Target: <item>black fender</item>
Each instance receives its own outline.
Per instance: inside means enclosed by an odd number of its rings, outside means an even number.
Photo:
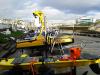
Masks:
[[[88,73],[88,71],[86,71],[81,75],[87,75]]]
[[[98,63],[94,64],[89,65],[89,66],[94,73],[99,74],[100,74],[100,67]]]

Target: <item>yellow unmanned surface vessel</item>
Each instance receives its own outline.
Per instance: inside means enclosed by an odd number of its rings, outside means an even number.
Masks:
[[[47,43],[49,45],[54,43],[55,39],[56,39],[57,42],[56,43],[68,44],[73,42],[73,37],[68,35],[58,36],[55,37],[55,36],[52,37],[48,35],[47,30],[46,32],[46,27],[44,21],[45,23],[44,19],[44,15],[42,11],[36,11],[32,13],[34,14],[33,15],[36,17],[34,18],[38,17],[39,19],[40,27],[38,27],[37,26],[36,31],[40,31],[37,33],[34,32],[35,34],[33,38],[34,39],[28,40],[25,41],[25,40],[17,42],[17,48],[21,48],[30,47],[41,46],[45,46]],[[45,33],[44,34],[44,35],[41,34]],[[58,41],[59,39],[59,43]]]

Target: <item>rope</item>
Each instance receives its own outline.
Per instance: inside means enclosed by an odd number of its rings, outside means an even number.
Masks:
[[[73,66],[77,66],[76,60],[72,60]]]
[[[35,67],[34,62],[30,62],[30,69],[32,73],[32,75],[35,75],[37,72]]]
[[[52,46],[51,50],[51,54],[53,52],[55,44],[59,44],[57,45],[60,46],[61,51],[60,49],[61,55],[64,54],[63,48],[60,40],[55,37],[53,39],[53,44],[50,46]]]

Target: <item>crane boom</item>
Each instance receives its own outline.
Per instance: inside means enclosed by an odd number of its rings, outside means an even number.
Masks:
[[[39,17],[39,21],[41,25],[40,30],[39,36],[42,35],[43,31],[45,31],[46,30],[44,22],[44,16],[43,12],[38,10],[39,11],[34,11],[33,14],[36,19],[36,15],[37,16]]]

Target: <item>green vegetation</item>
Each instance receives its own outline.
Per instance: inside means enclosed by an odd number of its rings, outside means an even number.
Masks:
[[[97,20],[95,23],[95,25],[100,24],[100,20]]]
[[[89,26],[93,24],[92,22],[86,22],[88,23],[83,23],[77,24],[80,26]]]
[[[22,31],[15,31],[17,32],[12,31],[10,36],[15,37],[15,38],[20,36],[24,34]]]
[[[16,38],[24,34],[22,31],[15,31],[17,32],[12,31],[10,35],[7,35],[0,33],[0,43],[4,43],[8,42],[10,36],[11,37],[15,37]]]
[[[5,35],[0,33],[0,43],[4,43],[8,42],[8,38],[7,40],[8,36]]]

